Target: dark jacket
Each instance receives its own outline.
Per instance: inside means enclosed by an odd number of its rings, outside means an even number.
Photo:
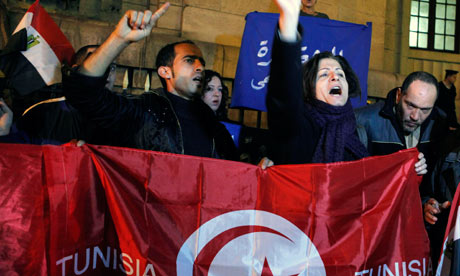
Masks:
[[[456,148],[449,153],[443,158],[439,160],[434,169],[433,173],[431,177],[431,181],[432,197],[436,199],[439,202],[449,201],[452,202],[458,185],[460,182],[460,148]]]
[[[27,144],[41,144],[41,141],[38,141],[34,139],[32,139],[22,130],[18,129],[16,124],[14,122],[12,126],[11,125],[10,133],[7,135],[0,136],[0,143],[6,143]]]
[[[135,98],[127,98],[113,93],[104,88],[105,82],[105,77],[90,77],[79,74],[68,68],[63,75],[63,82],[67,100],[76,108],[100,127],[106,130],[116,137],[116,141],[112,141],[113,145],[165,152],[184,154],[184,149],[182,133],[180,124],[170,102],[162,88],[157,89],[150,93],[145,93]],[[211,157],[218,157],[223,159],[238,160],[238,155],[230,135],[223,125],[218,122],[211,109],[198,99],[192,103],[213,140],[213,153]]]
[[[389,92],[385,101],[364,107],[355,111],[361,141],[366,145],[370,155],[384,155],[393,153],[407,148],[402,127],[394,111],[397,89],[395,88]],[[441,145],[447,135],[448,131],[447,123],[443,112],[434,107],[431,113],[421,125],[419,142],[417,146],[418,150],[423,153],[426,159],[428,167],[428,176],[433,169],[436,162],[439,158],[441,154]],[[428,177],[424,177],[423,183],[420,185],[422,201],[427,201],[429,192],[429,184]]]
[[[434,198],[441,204],[448,200],[452,203],[458,185],[460,181],[460,148],[456,148],[438,161],[431,176],[431,191],[430,198]],[[434,225],[430,225],[426,224],[431,246],[433,264],[436,264],[442,251],[444,240],[444,236],[448,222],[450,207],[445,210],[441,209],[441,213],[436,215],[437,219],[438,219]]]
[[[436,102],[436,105],[446,113],[447,119],[449,126],[455,128],[459,127],[457,120],[455,103],[455,99],[457,95],[456,92],[456,88],[453,84],[450,89],[447,88],[443,82],[444,81],[440,81],[438,84],[439,90],[439,95]]]
[[[394,89],[389,92],[385,101],[364,107],[355,111],[358,126],[360,130],[364,130],[368,141],[361,141],[366,145],[368,150],[371,155],[384,155],[394,153],[400,150],[406,149],[406,144],[402,127],[394,111],[397,89]],[[429,162],[429,157],[435,153],[441,141],[447,133],[447,126],[444,115],[435,107],[421,126],[419,143],[417,147],[426,157]],[[431,161],[435,162],[436,158]]]
[[[25,112],[16,122],[18,129],[24,131],[30,138],[40,142],[40,144],[50,144],[59,145],[70,142],[73,139],[82,140],[92,144],[100,144],[100,140],[96,139],[96,130],[78,111],[68,104],[64,97],[46,100],[34,105]]]

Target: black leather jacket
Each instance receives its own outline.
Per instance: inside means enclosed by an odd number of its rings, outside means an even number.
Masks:
[[[73,70],[67,69],[63,75],[63,84],[66,97],[70,104],[87,116],[92,121],[112,134],[116,139],[113,145],[165,152],[184,154],[184,149],[181,126],[169,100],[166,96],[165,91],[161,88],[134,98],[127,98],[111,92],[104,88],[105,82],[105,77],[90,77],[82,75]],[[213,157],[231,160],[237,160],[238,156],[236,148],[226,128],[218,122],[211,109],[198,99],[193,103],[195,108],[199,109],[200,114],[213,138]]]

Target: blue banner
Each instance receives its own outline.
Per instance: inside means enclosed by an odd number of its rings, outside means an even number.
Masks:
[[[230,107],[244,107],[262,111],[266,111],[265,99],[270,70],[271,56],[271,49],[276,28],[278,22],[279,14],[253,12],[246,15],[246,23],[239,57]],[[322,51],[329,51],[345,57],[359,78],[363,97],[352,99],[353,107],[365,106],[367,97],[367,82],[370,52],[372,28],[372,23],[368,22],[367,25],[356,24],[321,18],[301,16],[299,21],[303,28],[301,55],[302,62],[306,62],[312,56]]]
[[[232,123],[224,121],[220,121],[226,128],[230,134],[237,148],[239,148],[239,139],[242,126],[239,124]]]

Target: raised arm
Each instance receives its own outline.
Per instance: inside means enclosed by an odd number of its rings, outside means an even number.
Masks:
[[[138,41],[148,36],[159,18],[165,13],[169,6],[169,2],[165,2],[154,14],[149,9],[144,12],[130,10],[126,12],[117,25],[115,29],[104,43],[89,57],[85,61],[78,71],[84,75],[98,77],[103,75],[110,64],[130,43]]]
[[[290,42],[295,42],[297,39],[297,28],[298,24],[301,1],[299,0],[274,0],[275,4],[277,5],[280,12],[279,25],[280,33],[280,37],[283,41]]]
[[[278,136],[288,137],[293,135],[293,133],[298,132],[299,127],[302,123],[303,92],[302,77],[301,50],[301,40],[298,34],[298,19],[300,7],[300,0],[274,0],[280,10],[279,27],[275,32],[272,50],[272,60],[266,100],[268,115],[268,125],[272,132]]]

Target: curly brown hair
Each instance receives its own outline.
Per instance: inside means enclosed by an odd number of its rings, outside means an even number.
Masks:
[[[216,116],[217,116],[219,120],[223,120],[227,119],[228,110],[226,104],[227,106],[228,94],[228,88],[224,83],[222,76],[217,72],[212,70],[205,70],[204,75],[204,81],[205,79],[203,90],[204,92],[208,84],[212,79],[213,77],[217,77],[220,81],[222,85],[222,97],[221,102],[217,110],[216,111]]]

